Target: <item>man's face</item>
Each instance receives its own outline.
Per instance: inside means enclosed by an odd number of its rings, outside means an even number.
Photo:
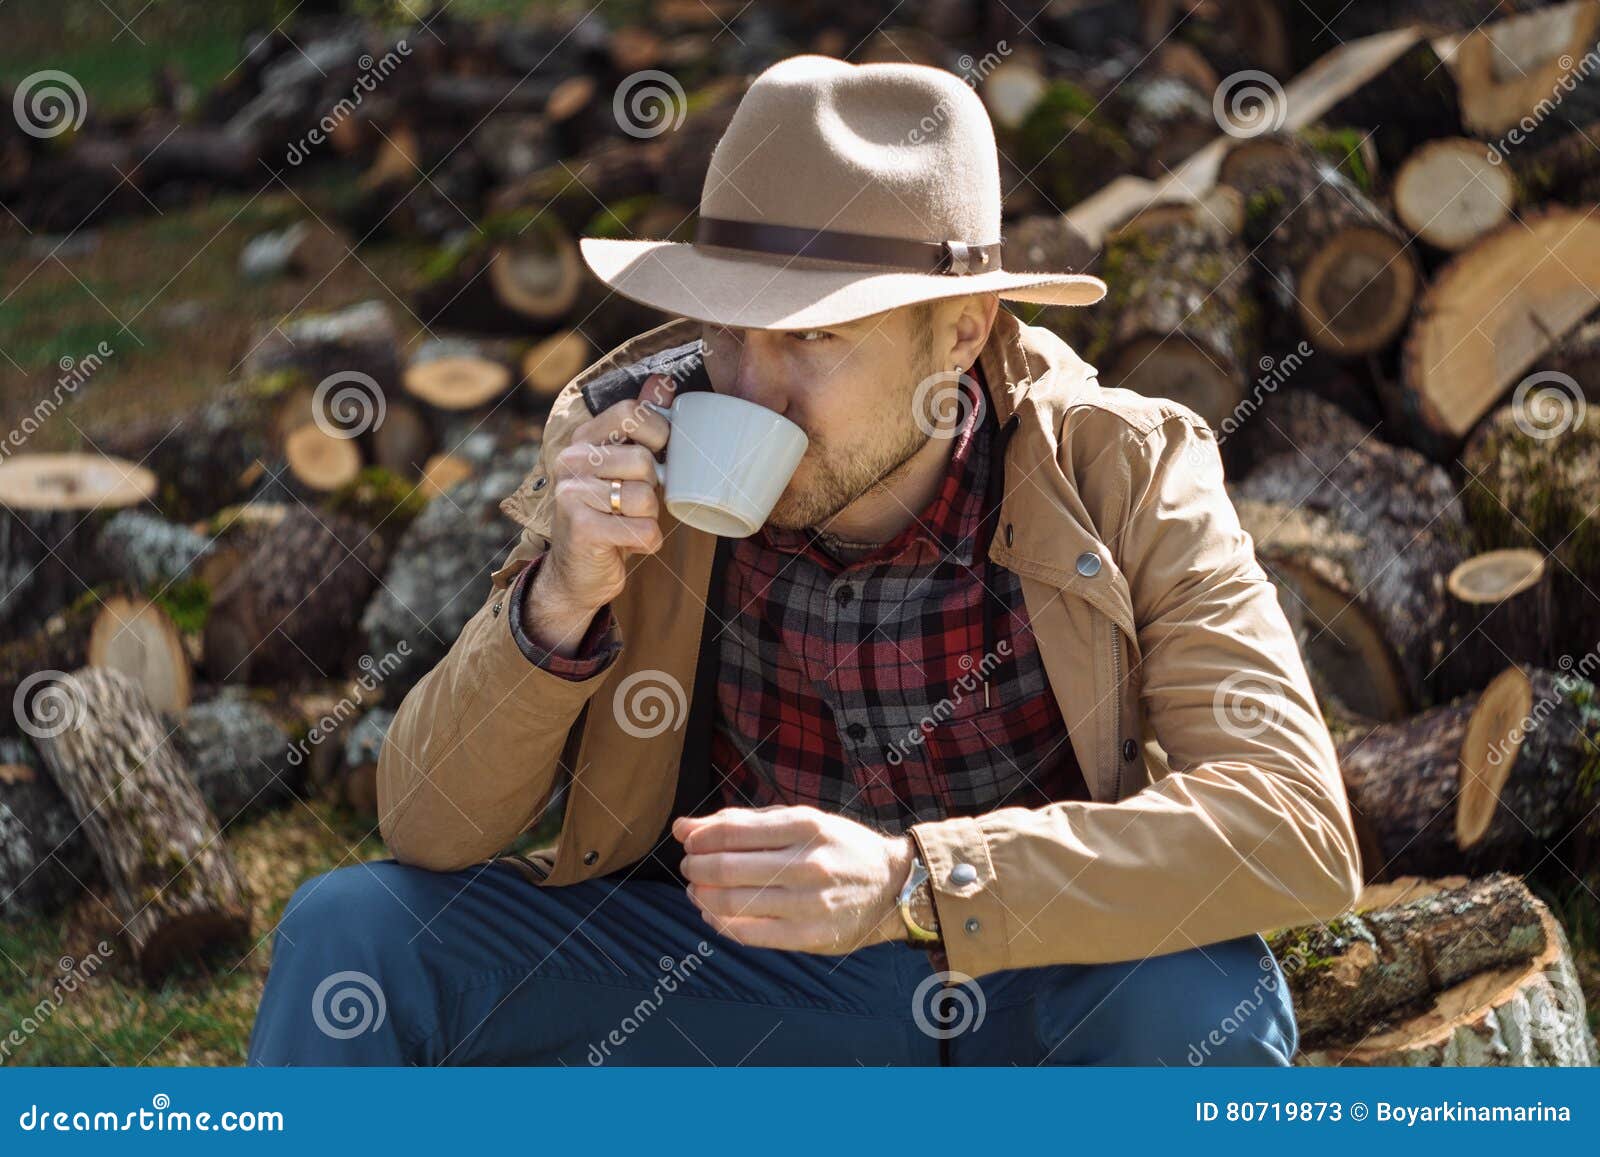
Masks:
[[[809,437],[808,449],[767,522],[783,528],[825,527],[830,519],[897,468],[926,443],[928,435],[917,420],[914,401],[919,383],[937,371],[929,308],[906,307],[826,329],[774,331],[703,326],[707,372],[715,392],[741,397],[776,411],[801,427]]]

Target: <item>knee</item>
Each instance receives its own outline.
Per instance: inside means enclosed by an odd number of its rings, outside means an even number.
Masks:
[[[327,959],[381,959],[391,955],[386,948],[407,942],[419,925],[420,900],[416,884],[408,876],[421,870],[386,861],[343,866],[307,879],[291,895],[280,922],[274,948],[274,958],[283,955],[311,955]]]
[[[1111,994],[1105,998],[1096,1051],[1106,1050],[1101,1063],[1118,1065],[1279,1066],[1290,1064],[1298,1043],[1290,995],[1283,975],[1260,936],[1251,936],[1127,964],[1125,973],[1113,980]]]
[[[1155,981],[1167,994],[1163,1020],[1167,1029],[1159,1038],[1160,1057],[1165,1063],[1198,1066],[1280,1066],[1290,1064],[1299,1043],[1290,994],[1284,976],[1262,938],[1254,935],[1169,956]]]

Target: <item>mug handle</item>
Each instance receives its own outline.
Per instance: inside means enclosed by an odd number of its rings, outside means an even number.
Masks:
[[[670,407],[665,407],[645,400],[642,404],[660,415],[668,422],[669,426],[673,423],[673,414]],[[664,487],[666,482],[665,471],[665,464],[661,462],[654,462],[657,486]]]

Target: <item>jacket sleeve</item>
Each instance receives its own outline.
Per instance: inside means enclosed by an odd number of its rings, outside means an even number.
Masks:
[[[1215,435],[1200,419],[1184,410],[1140,435],[1121,458],[1120,484],[1126,499],[1118,540],[1109,543],[1129,583],[1138,638],[1142,708],[1172,772],[1118,803],[1065,801],[1038,809],[1015,808],[912,827],[931,873],[950,966],[973,976],[1004,968],[1141,959],[1282,926],[1332,918],[1352,905],[1360,888],[1359,851],[1334,751],[1291,629],[1226,492]],[[948,873],[958,861],[976,866],[979,878],[958,887]]]
[[[527,529],[495,575],[490,593],[441,661],[411,689],[398,708],[380,752],[377,775],[380,830],[392,854],[401,862],[440,871],[457,870],[491,857],[535,823],[554,791],[560,757],[570,729],[608,671],[610,663],[584,678],[572,678],[537,665],[522,651],[511,623],[510,577],[545,551],[545,538]]]

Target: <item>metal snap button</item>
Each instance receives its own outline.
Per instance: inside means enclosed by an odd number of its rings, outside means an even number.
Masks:
[[[1125,739],[1122,749],[1123,757],[1125,761],[1133,761],[1137,753],[1137,746],[1133,738]]]
[[[534,491],[538,491],[544,488],[547,482],[547,476],[540,476],[534,480],[531,489]]]
[[[492,606],[492,614],[497,617],[502,609],[503,601],[496,601]]]
[[[1076,559],[1076,570],[1082,577],[1092,577],[1100,572],[1102,564],[1098,555],[1092,552],[1085,552]]]
[[[969,863],[957,863],[952,867],[949,877],[951,884],[958,886],[963,886],[975,882],[978,877],[977,869]]]
[[[591,850],[584,853],[583,862],[586,865],[591,866],[597,862],[599,857],[596,850]]]
[[[976,934],[981,929],[981,923],[977,917],[969,917],[964,924],[965,931],[969,934]]]
[[[1007,523],[1004,528],[1004,535],[1005,543],[1008,547],[1013,545],[1013,524]]]

